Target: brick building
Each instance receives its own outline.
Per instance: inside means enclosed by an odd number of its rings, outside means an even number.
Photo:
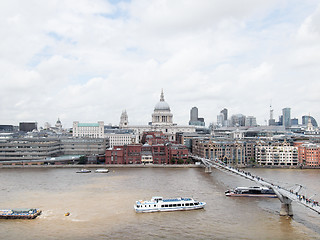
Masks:
[[[139,144],[133,144],[121,146],[115,146],[111,149],[106,150],[106,164],[138,164],[147,163],[160,164],[183,163],[188,163],[189,154],[188,150],[185,146],[177,144],[160,144],[150,145],[146,143],[145,145]]]
[[[211,139],[194,139],[192,142],[192,154],[209,159],[219,159],[223,161],[228,164],[237,164],[242,165],[246,164],[246,146],[244,142],[236,141],[215,141]]]
[[[313,167],[319,167],[320,165],[320,145],[311,143],[297,143],[298,147],[299,164],[301,165]]]

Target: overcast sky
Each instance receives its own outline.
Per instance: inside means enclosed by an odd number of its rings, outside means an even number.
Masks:
[[[276,120],[284,107],[291,107],[291,116],[298,118],[301,124],[301,116],[310,114],[320,122],[320,4],[318,0],[150,0],[119,1],[115,0],[27,0],[0,0],[0,124],[14,124],[25,121],[37,121],[41,127],[46,121],[54,125],[59,117],[64,127],[71,127],[73,121],[119,123],[121,112],[126,109],[129,117],[129,124],[148,124],[163,87],[166,102],[170,105],[174,123],[186,125],[189,121],[190,109],[195,105],[199,110],[199,117],[204,117],[207,125],[211,122],[216,122],[218,113],[224,108],[229,109],[229,116],[240,113],[257,117],[257,122],[264,125],[269,116],[269,108],[271,102]]]

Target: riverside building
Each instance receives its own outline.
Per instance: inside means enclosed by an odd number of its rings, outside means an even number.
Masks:
[[[185,146],[178,144],[159,144],[151,145],[147,144],[132,144],[119,146],[115,146],[111,149],[106,150],[106,164],[141,164],[145,163],[154,164],[163,164],[188,163],[189,153],[188,155],[188,150]]]
[[[79,123],[78,121],[74,121],[73,124],[73,137],[95,138],[104,138],[104,122],[102,121],[97,122],[99,123]]]
[[[319,144],[307,143],[298,143],[299,159],[299,164],[304,165],[302,166],[319,167],[320,165],[320,146]]]
[[[297,166],[298,164],[298,148],[294,146],[291,146],[290,143],[289,143],[285,141],[281,143],[279,142],[269,142],[259,141],[256,146],[255,153],[255,159],[258,164],[264,166]]]
[[[17,139],[13,137],[12,139],[0,140],[0,161],[8,161],[31,160],[44,159],[47,157],[53,157],[62,155],[60,143],[58,139],[40,138],[36,139],[32,138],[21,138]]]
[[[213,160],[214,159],[218,159],[223,161],[227,164],[245,165],[247,164],[246,159],[246,144],[242,141],[238,141],[222,140],[218,141],[210,139],[198,139],[192,139],[192,153],[197,156]],[[253,148],[250,144],[250,150]]]

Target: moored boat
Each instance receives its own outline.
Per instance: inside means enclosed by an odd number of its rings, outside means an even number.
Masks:
[[[142,200],[136,201],[134,208],[137,213],[149,212],[168,211],[173,211],[190,210],[201,209],[205,207],[206,203],[204,202],[200,202],[191,198],[171,198],[165,199],[161,197],[152,197],[152,199],[148,201],[144,201]]]
[[[273,190],[269,188],[265,187],[260,187],[257,186],[253,187],[238,187],[234,189],[226,191],[225,194],[226,196],[233,197],[263,197],[276,198],[277,196]]]
[[[0,219],[33,219],[40,215],[42,211],[38,209],[31,209],[27,208],[25,209],[4,209],[0,210]]]
[[[110,171],[107,169],[97,169],[96,168],[95,173],[107,173]]]
[[[86,169],[82,169],[76,172],[77,173],[89,173],[92,171],[87,169]]]

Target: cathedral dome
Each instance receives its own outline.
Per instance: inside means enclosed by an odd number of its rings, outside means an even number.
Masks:
[[[157,111],[170,111],[170,108],[168,103],[166,101],[165,103],[164,96],[163,92],[162,90],[160,100],[155,106],[154,110]]]
[[[154,109],[155,110],[163,111],[164,110],[170,111],[170,107],[169,107],[168,103],[165,102],[165,101],[161,101],[157,103]]]

